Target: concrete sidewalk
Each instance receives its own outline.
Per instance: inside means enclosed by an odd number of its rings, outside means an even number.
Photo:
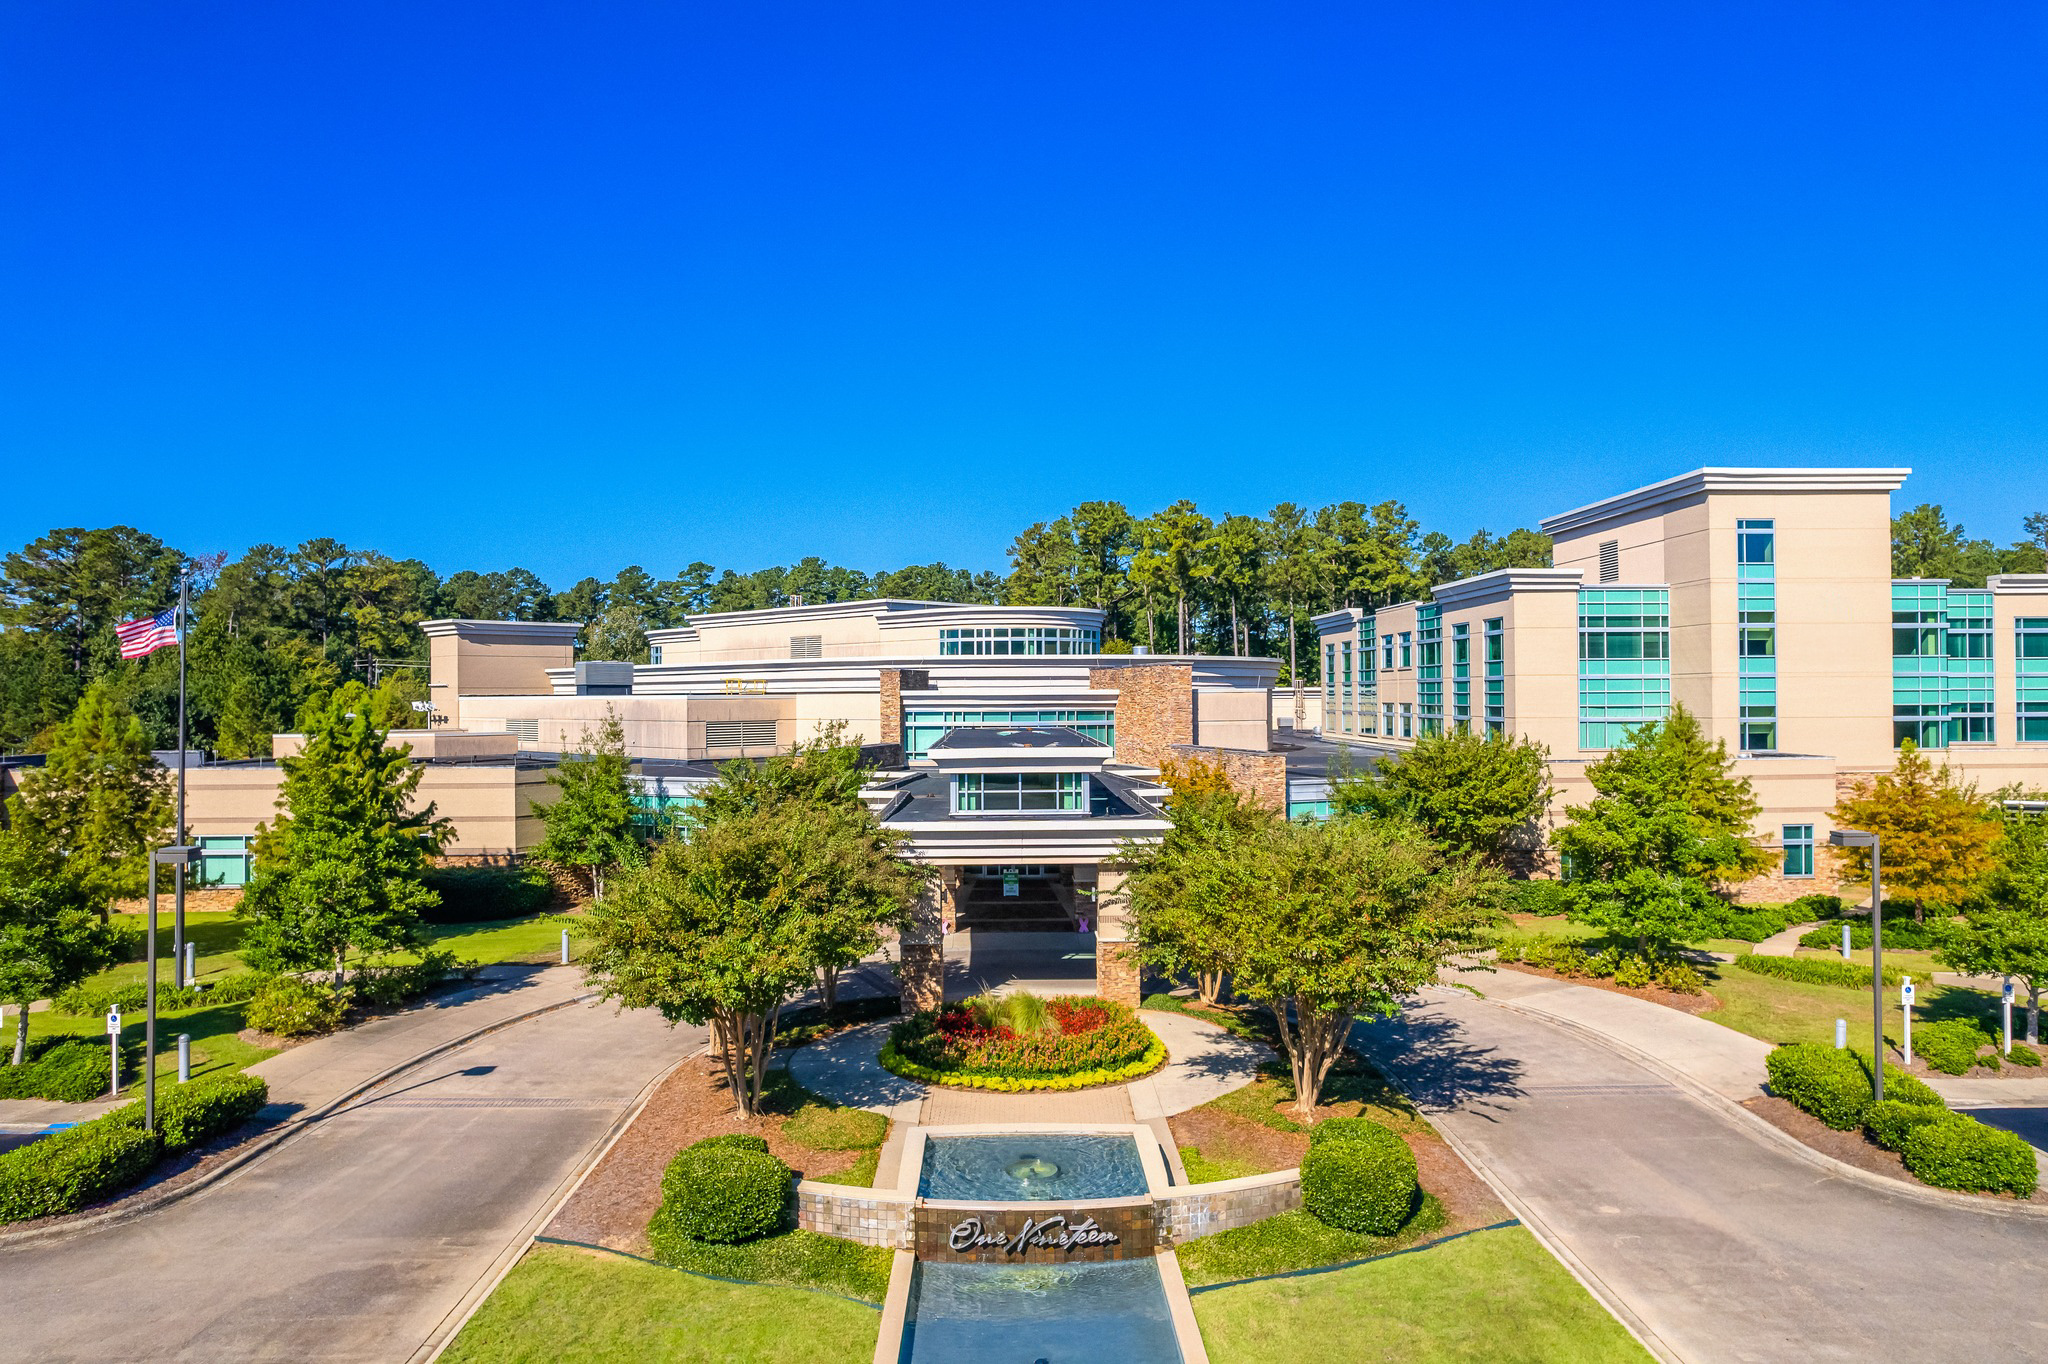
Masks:
[[[1644,1055],[1712,1091],[1738,1103],[1762,1095],[1766,1079],[1765,1060],[1772,1045],[1677,1010],[1620,993],[1504,969],[1478,981],[1466,974],[1457,983],[1473,985],[1488,1000],[1597,1034],[1603,1040]]]

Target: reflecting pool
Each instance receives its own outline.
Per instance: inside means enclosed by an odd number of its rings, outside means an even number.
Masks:
[[[1138,1260],[1057,1265],[1000,1265],[919,1261],[914,1270],[901,1360],[906,1364],[1082,1364],[1182,1364],[1157,1262],[1149,1257]]]
[[[918,1193],[921,1197],[949,1200],[1010,1201],[1067,1201],[1138,1196],[1149,1192],[1136,1141],[1129,1135],[1056,1134],[934,1137],[927,1140]]]

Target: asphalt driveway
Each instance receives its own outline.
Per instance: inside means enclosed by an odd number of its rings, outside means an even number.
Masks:
[[[1932,1205],[1832,1177],[1734,1124],[1734,1120],[1645,1068],[1555,1025],[1454,991],[1435,989],[1405,1021],[1359,1027],[1357,1040],[1442,1129],[1460,1139],[1669,1357],[1685,1361],[1978,1360],[2025,1357],[2048,1337],[2048,1306],[2038,1290],[2048,1272],[2048,1222]]]
[[[702,1029],[670,1029],[650,1013],[618,1015],[611,1005],[573,1005],[504,1029],[432,1062],[357,1101],[215,1187],[132,1223],[51,1242],[0,1247],[0,1301],[5,1303],[0,1360],[354,1361],[401,1364],[433,1333],[601,1140],[649,1080],[702,1043]]]

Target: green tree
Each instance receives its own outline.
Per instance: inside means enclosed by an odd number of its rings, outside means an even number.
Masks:
[[[113,698],[103,684],[92,685],[70,718],[54,733],[45,766],[24,772],[20,794],[11,802],[10,822],[20,837],[68,866],[90,900],[99,905],[140,896],[146,891],[150,850],[173,841],[170,776],[153,758],[139,721]]]
[[[567,868],[579,868],[589,877],[594,898],[602,899],[605,874],[643,862],[644,846],[632,827],[635,815],[630,760],[627,755],[622,723],[615,710],[607,706],[606,717],[595,732],[585,727],[579,743],[546,778],[560,794],[551,802],[533,801],[532,813],[544,823],[544,839],[533,851],[537,858]]]
[[[1965,537],[1961,527],[1950,524],[1943,509],[1938,504],[1924,503],[1892,519],[1892,573],[1895,578],[1929,578],[1952,577],[1963,547]]]
[[[1831,815],[1837,826],[1864,830],[1878,835],[1887,897],[1915,903],[1917,919],[1924,917],[1924,906],[1934,904],[1953,912],[1970,898],[1992,865],[1991,847],[2001,833],[1990,802],[1980,797],[1974,785],[1957,778],[1946,762],[1937,769],[1910,739],[1901,745],[1895,768],[1858,783],[1851,794],[1840,801]],[[1856,876],[1869,877],[1869,851],[1843,847],[1834,852]]]
[[[1230,978],[1236,992],[1269,1007],[1293,1076],[1298,1111],[1309,1120],[1356,1018],[1395,1016],[1405,998],[1432,981],[1452,959],[1481,947],[1483,929],[1497,920],[1504,880],[1474,858],[1448,857],[1407,822],[1354,819],[1323,822],[1274,822],[1218,851],[1232,863],[1213,872],[1231,883],[1237,926],[1230,936]],[[1140,950],[1170,955],[1170,944],[1147,944]]]
[[[1304,509],[1288,501],[1275,506],[1264,522],[1265,550],[1265,589],[1272,602],[1284,606],[1288,631],[1287,682],[1293,689],[1297,729],[1305,728],[1306,718],[1301,664],[1296,633],[1303,622],[1302,604],[1313,597],[1320,575],[1321,538]],[[1317,650],[1311,649],[1311,664],[1318,663]]]
[[[1551,797],[1547,747],[1526,739],[1452,731],[1419,739],[1404,757],[1381,760],[1373,769],[1333,771],[1332,806],[1339,814],[1405,818],[1422,827],[1443,852],[1476,855],[1495,867],[1506,869],[1524,867],[1541,844],[1537,824]]]
[[[1746,779],[1736,777],[1724,741],[1707,742],[1692,714],[1680,704],[1665,721],[1641,726],[1624,745],[1588,767],[1587,776],[1598,794],[1588,805],[1567,810],[1571,822],[1551,835],[1566,862],[1570,911],[1574,919],[1635,940],[1645,952],[1711,935],[1727,913],[1717,885],[1753,875],[1768,865],[1769,855],[1751,833],[1760,808]]]
[[[2048,792],[2024,792],[2015,788],[2000,793],[2003,799],[1995,811],[2000,833],[1991,850],[1992,864],[1979,895],[1965,909],[1963,921],[1951,929],[1938,953],[1946,966],[1966,974],[2000,975],[2018,978],[2028,988],[2026,1039],[2031,1046],[2039,1044],[2040,992],[2048,980],[2048,813],[2003,802],[2048,800]]]
[[[874,768],[863,756],[859,743],[847,741],[844,721],[821,723],[813,737],[759,763],[736,758],[721,766],[718,781],[699,792],[697,804],[687,817],[691,824],[700,825],[785,802],[848,809],[862,808],[858,795]]]
[[[923,885],[923,875],[901,857],[897,844],[864,809],[786,800],[742,810],[694,826],[688,837],[659,844],[646,867],[629,870],[591,916],[592,946],[586,955],[586,975],[605,996],[632,1008],[656,1008],[668,1022],[710,1023],[734,1101],[747,1116],[757,1113],[783,1005],[828,965],[857,959],[881,947],[884,926],[903,924]]]
[[[616,601],[585,630],[585,645],[581,653],[586,660],[611,660],[646,663],[650,656],[643,617],[631,603]]]
[[[1209,780],[1205,772],[1184,768],[1172,787],[1166,810],[1173,825],[1156,847],[1127,849],[1125,889],[1131,930],[1145,962],[1170,977],[1193,977],[1203,1003],[1216,1003],[1239,954],[1244,923],[1240,908],[1255,901],[1262,891],[1263,855],[1278,815],[1246,799],[1226,781]]]
[[[185,558],[155,537],[127,525],[98,529],[76,527],[53,530],[0,560],[0,625],[29,628],[56,642],[73,673],[101,672],[119,656],[112,628],[120,620],[161,611],[175,599],[177,578]]]
[[[106,920],[105,906],[49,849],[8,830],[0,830],[0,1002],[16,1006],[17,1020],[11,1063],[18,1066],[25,1061],[31,1004],[73,986],[115,960],[120,939]]]
[[[412,809],[422,770],[410,761],[410,746],[389,747],[371,718],[369,692],[358,683],[338,689],[306,726],[302,751],[281,761],[284,773],[275,819],[257,828],[255,870],[239,910],[249,920],[244,957],[261,970],[332,969],[337,986],[345,979],[349,954],[397,951],[419,945],[420,912],[438,902],[436,893],[422,884],[420,877],[448,835],[448,822],[436,817],[434,804]]]

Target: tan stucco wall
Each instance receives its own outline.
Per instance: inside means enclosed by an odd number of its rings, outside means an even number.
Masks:
[[[1273,694],[1266,689],[1236,688],[1199,688],[1194,692],[1196,745],[1250,751],[1267,751],[1271,746],[1269,728]]]
[[[541,769],[518,769],[508,765],[424,765],[414,808],[432,801],[438,815],[453,821],[453,834],[443,852],[458,856],[500,855],[528,851],[544,836],[540,821],[531,814],[531,802],[551,803],[557,794]],[[247,836],[274,817],[283,771],[280,767],[209,766],[188,772],[188,821],[195,837]]]
[[[707,749],[704,723],[715,720],[775,720],[777,749],[785,749],[810,731],[798,732],[795,696],[715,696],[711,697],[526,695],[522,696],[465,698],[465,713],[470,724],[481,729],[528,718],[537,721],[537,740],[519,745],[528,751],[565,752],[582,745],[586,730],[595,733],[610,712],[619,715],[628,753],[635,757],[683,760],[739,756],[738,747]],[[768,751],[749,747],[748,753]]]

